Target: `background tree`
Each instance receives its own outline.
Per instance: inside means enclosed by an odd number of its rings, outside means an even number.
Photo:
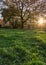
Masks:
[[[5,22],[6,24],[9,20],[9,23],[13,26],[11,27],[16,28],[17,24],[16,25],[17,21],[15,17],[15,15],[16,17],[18,13],[19,15],[18,10],[17,10],[13,7],[11,7],[7,9],[3,9],[2,15]]]

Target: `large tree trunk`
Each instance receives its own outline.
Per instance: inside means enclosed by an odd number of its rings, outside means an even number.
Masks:
[[[24,24],[22,14],[21,12],[21,27],[23,30]]]
[[[23,17],[23,9],[24,5],[23,7],[23,2],[21,2],[21,8],[22,6],[21,13],[21,26],[22,30],[24,26]]]
[[[22,21],[21,24],[22,22],[21,26],[22,30],[24,27],[24,23]]]
[[[24,24],[22,14],[21,15],[21,28],[23,29],[24,28]]]

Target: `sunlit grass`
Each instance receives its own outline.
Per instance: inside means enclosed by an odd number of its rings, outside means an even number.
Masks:
[[[35,31],[31,30],[33,31],[29,30],[17,30],[13,29],[15,30],[11,29],[12,30],[8,29],[10,30],[3,29],[3,31],[1,28],[0,33],[0,65],[6,65],[4,64],[9,65],[46,65],[46,32],[44,31],[42,31],[34,30]]]

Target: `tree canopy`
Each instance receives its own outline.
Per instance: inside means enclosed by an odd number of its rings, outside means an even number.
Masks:
[[[46,4],[46,0],[42,1],[44,0],[6,0],[3,2],[7,5],[5,6],[8,6],[8,9],[3,9],[3,13],[2,14],[4,18],[5,21],[10,21],[11,24],[11,20],[13,24],[15,22],[13,21],[17,22],[16,21],[18,22],[19,20],[21,24],[21,28],[25,27],[24,26],[24,23],[28,21],[29,21],[29,18],[31,23],[32,21],[30,20],[33,20],[34,21],[35,19],[36,21],[39,15],[44,15],[42,14],[46,13],[46,6],[45,8]],[[16,19],[18,20],[15,20],[15,19]],[[5,15],[5,13],[6,13],[6,14]]]

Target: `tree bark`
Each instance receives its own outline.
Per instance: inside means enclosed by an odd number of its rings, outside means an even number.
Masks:
[[[21,27],[23,30],[24,26],[24,23],[22,22]]]

